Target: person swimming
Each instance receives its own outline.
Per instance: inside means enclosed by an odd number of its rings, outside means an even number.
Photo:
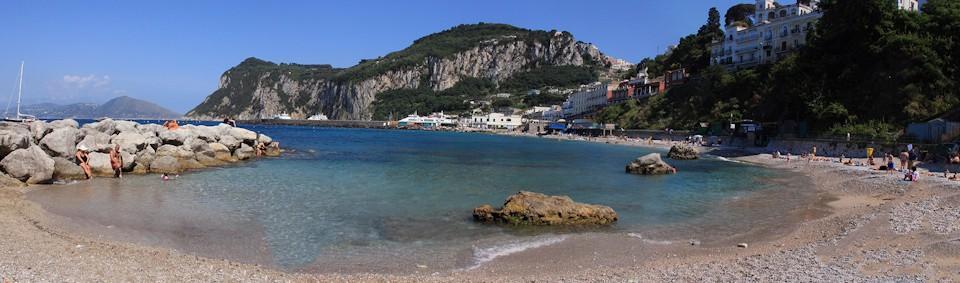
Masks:
[[[161,180],[166,181],[170,180],[170,178],[168,174],[167,173],[163,173],[161,177]]]

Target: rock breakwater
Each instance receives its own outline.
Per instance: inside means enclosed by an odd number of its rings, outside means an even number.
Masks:
[[[0,122],[0,177],[4,184],[15,185],[52,183],[56,181],[83,179],[87,177],[78,164],[76,154],[79,149],[86,150],[91,171],[96,176],[112,176],[114,172],[110,162],[109,151],[118,145],[122,161],[122,171],[140,174],[151,173],[178,173],[188,170],[229,164],[261,156],[278,156],[281,151],[278,143],[267,136],[245,129],[222,124],[215,126],[185,125],[172,130],[160,125],[108,119],[83,125],[72,119],[65,119],[50,122],[38,121],[27,123]]]

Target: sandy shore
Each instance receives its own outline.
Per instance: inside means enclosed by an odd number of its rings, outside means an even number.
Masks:
[[[55,281],[244,281],[351,282],[362,281],[425,282],[616,281],[620,282],[691,281],[960,281],[960,182],[929,177],[917,182],[898,181],[900,176],[829,162],[784,161],[765,154],[752,154],[736,151],[717,151],[733,160],[796,172],[810,181],[799,189],[815,195],[815,201],[803,208],[788,213],[782,226],[772,229],[752,227],[742,234],[703,242],[688,238],[661,239],[629,233],[596,233],[571,235],[522,251],[498,257],[475,268],[465,270],[435,271],[428,267],[405,274],[321,274],[284,272],[264,267],[196,256],[178,251],[114,242],[68,232],[57,225],[52,216],[24,198],[24,188],[0,188],[0,277],[17,282]],[[746,248],[736,247],[740,243],[748,244]],[[655,145],[665,149],[667,143]]]

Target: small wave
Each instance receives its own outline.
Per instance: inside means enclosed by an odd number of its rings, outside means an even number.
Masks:
[[[734,160],[730,159],[720,156],[716,156],[717,159],[723,161],[735,163],[744,163],[738,160]]]
[[[517,241],[512,243],[483,248],[474,247],[474,265],[466,269],[471,270],[476,268],[499,257],[517,253],[536,248],[552,245],[566,240],[566,236],[558,236],[529,241]]]
[[[627,233],[628,236],[640,239],[641,241],[648,244],[663,245],[669,245],[673,243],[672,241],[660,240],[656,240],[648,239],[644,238],[641,234],[637,233]]]

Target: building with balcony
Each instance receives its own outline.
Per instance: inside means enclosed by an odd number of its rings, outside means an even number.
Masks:
[[[798,0],[796,4],[784,5],[774,0],[756,0],[756,13],[750,17],[750,23],[736,22],[727,25],[724,30],[724,39],[713,42],[710,48],[711,52],[711,65],[721,65],[731,69],[739,69],[750,68],[760,65],[774,63],[786,57],[791,53],[806,45],[807,33],[813,29],[822,15],[819,5],[820,0]],[[919,11],[920,3],[916,0],[889,0],[897,1],[897,5],[901,10]]]
[[[564,117],[568,119],[571,117],[580,117],[586,114],[593,113],[606,106],[608,102],[608,85],[598,82],[592,84],[581,86],[579,90],[569,96],[562,106]]]

